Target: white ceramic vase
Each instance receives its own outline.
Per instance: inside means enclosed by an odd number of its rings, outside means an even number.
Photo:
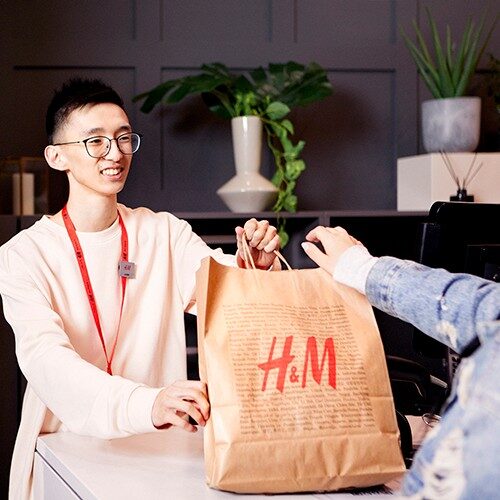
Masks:
[[[263,128],[261,119],[256,116],[244,116],[233,118],[231,122],[233,147],[236,175],[218,189],[217,193],[232,212],[259,212],[270,208],[276,198],[278,190],[271,182],[260,174]]]
[[[429,153],[442,151],[449,152],[474,152],[479,142],[480,134],[481,98],[470,96],[427,100],[422,103],[422,131],[424,148]]]

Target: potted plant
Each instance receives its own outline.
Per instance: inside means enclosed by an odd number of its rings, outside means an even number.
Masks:
[[[332,89],[324,69],[314,62],[307,66],[291,61],[284,64],[269,64],[267,68],[260,67],[240,73],[232,73],[224,64],[216,63],[203,65],[199,74],[166,81],[150,90],[135,97],[133,101],[144,100],[140,110],[148,114],[159,102],[168,105],[178,103],[187,96],[199,94],[210,111],[223,118],[232,120],[233,140],[235,136],[235,122],[242,121],[239,117],[259,117],[258,121],[264,129],[268,146],[272,152],[276,169],[272,181],[277,190],[273,209],[278,215],[278,221],[283,247],[289,239],[284,229],[284,221],[279,218],[280,211],[296,212],[297,208],[297,198],[295,191],[297,180],[306,167],[301,155],[305,142],[301,140],[293,141],[294,127],[289,118],[291,109],[322,99],[331,94]]]
[[[432,47],[429,49],[422,33],[414,20],[413,25],[416,36],[416,43],[412,42],[402,28],[401,33],[422,78],[434,99],[422,102],[422,130],[424,146],[427,152],[445,151],[450,152],[466,152],[475,150],[479,141],[481,104],[480,98],[466,95],[472,77],[494,29],[497,19],[496,17],[487,33],[484,37],[485,15],[477,27],[469,17],[459,45],[453,41],[449,25],[446,26],[446,40],[442,42],[435,22],[429,9],[426,9],[432,40]]]

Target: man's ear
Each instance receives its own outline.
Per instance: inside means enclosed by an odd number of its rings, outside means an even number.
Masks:
[[[56,170],[61,171],[67,171],[65,158],[64,156],[57,147],[52,145],[47,145],[44,151],[44,155],[47,162],[50,167]]]

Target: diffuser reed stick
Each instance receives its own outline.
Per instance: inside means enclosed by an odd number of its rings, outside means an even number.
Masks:
[[[442,159],[450,175],[456,184],[457,186],[457,195],[449,197],[451,201],[467,201],[474,202],[474,196],[467,193],[467,188],[480,170],[483,164],[482,162],[475,165],[477,156],[477,151],[474,155],[470,163],[465,175],[461,181],[459,177],[456,173],[450,158],[445,151],[441,150],[440,153]]]

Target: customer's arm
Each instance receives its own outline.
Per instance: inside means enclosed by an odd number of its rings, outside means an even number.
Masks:
[[[325,251],[321,252],[316,246],[307,243],[303,246],[307,254],[324,269],[332,274],[336,280],[366,294],[372,305],[392,315],[411,323],[430,336],[446,344],[460,352],[477,337],[481,340],[488,331],[489,323],[498,319],[500,314],[500,285],[468,274],[453,274],[441,269],[434,269],[409,261],[405,261],[391,257],[376,258],[371,256],[365,248],[350,236],[341,228],[329,228],[317,227],[306,236],[310,242],[321,242]]]
[[[468,274],[454,274],[441,269],[434,269],[409,261],[404,261],[390,257],[382,257],[376,262],[367,276],[366,285],[366,294],[372,305],[390,314],[411,323],[430,336],[460,352],[477,337],[483,341],[483,334],[489,330],[488,324],[498,319],[500,314],[500,285]]]

